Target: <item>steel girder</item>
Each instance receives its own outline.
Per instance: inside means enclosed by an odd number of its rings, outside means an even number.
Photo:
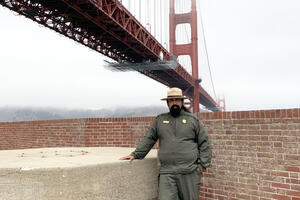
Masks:
[[[122,59],[127,59],[125,55],[115,49],[112,49],[110,45],[104,41],[103,41],[107,36],[105,32],[100,32],[96,35],[91,32],[86,28],[78,24],[82,23],[84,20],[79,14],[69,12],[68,7],[66,6],[60,5],[60,9],[53,9],[50,7],[51,3],[56,1],[47,1],[49,8],[43,5],[29,0],[0,0],[0,4],[28,18],[57,32],[97,51],[115,60]],[[74,22],[74,18],[78,20],[78,22]],[[60,10],[64,10],[63,12]]]

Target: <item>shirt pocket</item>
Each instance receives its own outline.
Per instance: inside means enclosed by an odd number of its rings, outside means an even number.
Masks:
[[[194,127],[193,129],[193,124],[190,122],[185,122],[187,123],[182,123],[178,126],[177,127],[177,137],[178,137],[184,140],[195,140],[196,138],[196,133]]]

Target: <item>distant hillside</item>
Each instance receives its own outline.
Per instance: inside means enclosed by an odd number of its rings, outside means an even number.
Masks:
[[[28,108],[8,107],[0,107],[0,122],[9,122],[22,121],[45,120],[61,119],[82,118],[91,118],[114,117],[126,117],[149,116],[155,116],[158,114],[168,111],[167,107],[163,106],[148,106],[146,107],[138,107],[134,108],[126,107],[120,107],[113,109],[86,110],[82,109],[72,110],[65,109],[47,108],[34,108],[26,107]]]

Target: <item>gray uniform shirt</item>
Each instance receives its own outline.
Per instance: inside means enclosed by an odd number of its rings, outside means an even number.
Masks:
[[[210,165],[212,153],[207,134],[201,125],[199,119],[194,115],[185,111],[181,111],[180,115],[175,118],[169,113],[165,113],[157,116],[143,138],[139,143],[135,151],[130,154],[136,159],[143,159],[151,149],[158,139],[159,141],[159,157],[161,165],[160,169],[160,173],[189,173],[193,171],[198,167],[205,169]]]

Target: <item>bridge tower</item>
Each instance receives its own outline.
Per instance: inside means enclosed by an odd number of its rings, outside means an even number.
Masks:
[[[193,107],[193,112],[195,113],[199,112],[199,87],[200,81],[198,75],[198,46],[197,23],[197,17],[196,4],[196,0],[190,0],[192,8],[190,12],[181,14],[175,14],[175,8],[174,6],[175,0],[170,0],[169,28],[171,30],[169,31],[170,37],[169,35],[170,41],[170,53],[174,55],[176,58],[181,55],[189,55],[191,60],[192,68],[192,76],[195,80],[194,87],[192,103]],[[176,35],[175,33],[177,24],[183,24],[186,23],[190,24],[191,28],[191,43],[187,44],[177,45],[176,42]]]
[[[223,96],[221,97],[219,97],[217,102],[220,110],[222,111],[220,112],[225,112],[226,110],[225,97]]]

